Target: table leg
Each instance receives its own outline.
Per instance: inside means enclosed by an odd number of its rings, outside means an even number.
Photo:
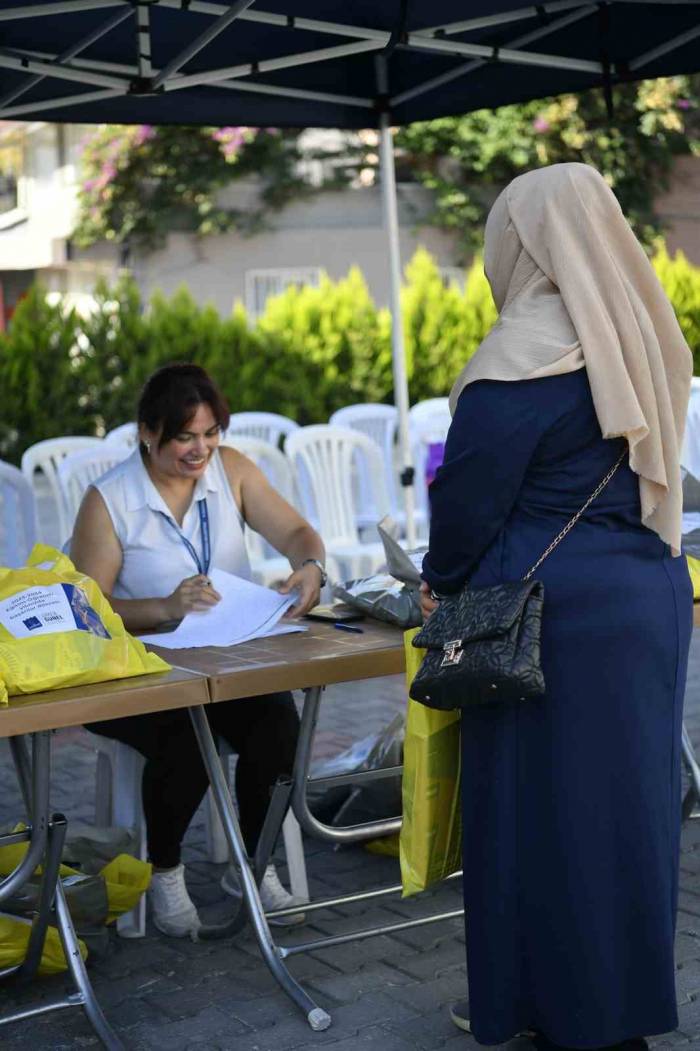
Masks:
[[[316,1004],[290,974],[272,937],[261,903],[256,882],[244,847],[240,829],[228,786],[206,714],[202,707],[188,709],[194,730],[212,789],[212,793],[231,853],[239,869],[243,896],[253,930],[265,963],[279,984],[306,1016],[311,1028],[316,1031],[326,1030],[331,1020],[327,1012]]]
[[[38,864],[57,871],[56,850],[66,829],[58,821],[52,830],[49,821],[50,731],[43,731],[32,735],[32,763],[29,762],[25,741],[20,737],[12,737],[10,741],[18,779],[23,797],[28,806],[31,832],[25,834],[29,839],[29,846],[23,861],[0,886],[0,899],[8,896],[31,876]],[[96,1034],[108,1051],[125,1051],[124,1046],[108,1024],[98,1003],[79,950],[78,941],[66,903],[61,879],[55,879],[55,901],[56,923],[70,973],[77,991],[63,998],[45,1003],[38,1007],[30,1007],[0,1017],[0,1025],[61,1008],[78,1006],[82,1007]],[[46,918],[41,916],[37,922],[40,930],[29,939],[35,953]],[[53,895],[42,888],[41,907],[47,909]],[[40,856],[35,858],[37,842],[41,844]],[[53,850],[47,851],[49,837],[53,840]]]
[[[0,902],[8,898],[31,877],[44,858],[48,836],[49,811],[50,749],[50,731],[44,731],[33,735],[32,745],[33,761],[30,767],[25,741],[19,737],[11,737],[9,741],[14,764],[31,827],[30,833],[24,838],[30,839],[26,854],[17,868],[0,883]]]
[[[312,749],[322,694],[323,687],[317,686],[306,689],[301,721],[301,726],[294,768],[292,795],[292,807],[302,829],[316,838],[333,843],[354,843],[399,831],[401,825],[401,817],[382,819],[351,826],[334,827],[322,823],[310,812],[307,796]],[[331,779],[340,784],[346,784],[391,776],[401,772],[400,766],[388,769],[344,775]]]
[[[700,802],[700,768],[692,742],[684,724],[682,730],[682,754],[692,782],[683,801],[683,818],[696,816],[695,809]]]
[[[42,868],[42,874],[38,902],[24,961],[19,970],[18,977],[23,980],[33,978],[38,970],[45,943],[52,908],[54,907],[55,893],[58,880],[62,853],[66,829],[66,819],[60,814],[54,814],[49,825],[47,850]]]

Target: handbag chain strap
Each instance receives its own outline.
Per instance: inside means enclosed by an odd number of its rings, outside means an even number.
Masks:
[[[578,512],[572,517],[539,558],[523,577],[523,582],[528,581],[533,574],[543,562],[565,537],[574,526],[582,515],[607,485],[628,453],[627,447]]]

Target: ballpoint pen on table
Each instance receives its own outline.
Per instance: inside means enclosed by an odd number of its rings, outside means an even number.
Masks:
[[[354,633],[363,633],[363,629],[359,627],[352,625],[339,622],[334,622],[333,627],[339,630]]]

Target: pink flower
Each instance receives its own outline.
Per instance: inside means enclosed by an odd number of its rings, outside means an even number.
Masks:
[[[545,133],[550,129],[550,125],[548,121],[542,116],[538,116],[533,122],[533,126],[534,130],[538,133]]]
[[[685,98],[680,98],[676,100],[676,107],[683,110],[687,110],[691,108],[691,103],[689,99]]]
[[[156,134],[155,128],[151,125],[139,125],[134,138],[134,145],[138,147],[142,146],[147,141],[153,138]]]
[[[100,175],[94,182],[94,189],[104,190],[109,183],[110,183],[117,173],[116,165],[112,161],[108,161],[103,163]]]

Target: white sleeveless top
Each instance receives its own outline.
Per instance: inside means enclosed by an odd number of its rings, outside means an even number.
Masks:
[[[244,521],[234,498],[218,449],[213,454],[202,477],[196,482],[191,503],[180,528],[150,477],[142,461],[140,450],[136,448],[126,460],[110,469],[93,484],[103,498],[123,552],[122,567],[112,592],[116,598],[133,599],[165,597],[173,592],[183,579],[197,574],[199,570],[181,536],[188,538],[201,560],[203,553],[200,516],[197,501],[206,497],[209,523],[211,554],[210,568],[218,568],[247,579],[252,577],[244,540]]]

